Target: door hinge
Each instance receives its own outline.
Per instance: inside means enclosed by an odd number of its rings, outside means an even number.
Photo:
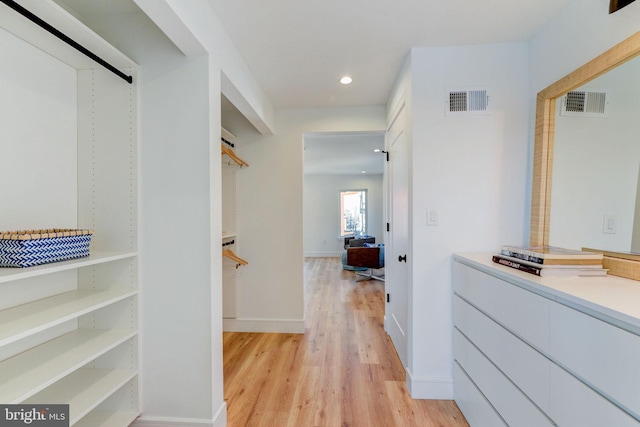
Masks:
[[[388,221],[386,224],[386,231],[389,232],[390,230],[390,224]]]
[[[390,301],[390,295],[388,292],[386,295],[386,302],[389,303]]]

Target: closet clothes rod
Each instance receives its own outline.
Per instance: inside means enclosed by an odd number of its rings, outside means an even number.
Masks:
[[[131,84],[133,81],[133,77],[122,72],[92,52],[69,37],[45,21],[12,0],[0,0],[3,3],[12,9],[61,40],[104,67],[124,80]]]

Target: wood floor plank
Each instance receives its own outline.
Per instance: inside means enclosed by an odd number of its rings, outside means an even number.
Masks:
[[[405,384],[405,371],[384,328],[384,283],[377,281],[355,282],[355,273],[342,270],[339,258],[306,258],[304,266],[306,317],[304,334],[225,333],[223,338],[224,354],[225,395],[228,407],[228,427],[403,427],[408,426],[469,427],[454,401],[411,400]]]
[[[292,400],[291,408],[286,426],[289,427],[310,426],[314,425],[315,414],[317,410],[317,398],[321,375],[321,367],[318,366],[304,367],[301,371],[300,381]]]
[[[375,330],[372,331],[370,327],[370,318],[363,310],[354,310],[355,326],[355,336],[354,340],[358,347],[360,363],[367,364],[379,364],[379,360],[376,348],[376,343],[374,335]]]

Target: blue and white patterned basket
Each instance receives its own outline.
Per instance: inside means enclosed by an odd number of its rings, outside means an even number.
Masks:
[[[44,229],[42,230],[26,230],[10,232],[0,232],[0,267],[29,267],[42,264],[89,256],[89,248],[93,230],[75,229]]]

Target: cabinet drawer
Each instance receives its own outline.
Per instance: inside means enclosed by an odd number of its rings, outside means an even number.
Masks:
[[[552,303],[550,311],[551,332],[550,337],[550,355],[566,368],[635,414],[640,417],[640,370],[637,366],[640,362],[640,337],[631,333],[580,312],[557,303]]]
[[[454,375],[455,397],[456,402],[470,426],[503,427],[507,427],[507,425],[474,384],[456,362],[454,364]]]
[[[549,300],[519,287],[492,276],[459,263],[454,262],[453,279],[454,291],[461,297],[535,347],[546,352],[548,348],[549,312]]]
[[[526,394],[537,405],[544,411],[549,411],[549,360],[524,342],[490,319],[460,298],[456,296],[454,300],[454,323],[468,339]],[[454,358],[458,359],[458,348],[454,346]]]
[[[640,423],[558,366],[551,365],[551,409],[550,416],[558,426],[601,427],[605,426],[626,427],[637,427]]]
[[[537,407],[488,359],[469,341],[460,333],[460,332],[454,331],[454,345],[456,349],[456,360],[463,369],[505,421],[509,425],[516,425],[526,427],[552,426],[553,424],[541,410]]]

